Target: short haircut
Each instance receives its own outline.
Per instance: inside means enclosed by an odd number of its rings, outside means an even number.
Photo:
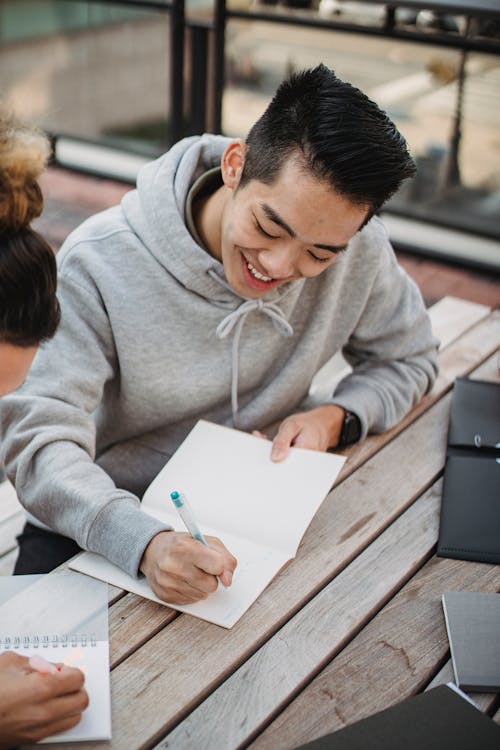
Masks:
[[[28,127],[5,115],[0,115],[0,341],[23,347],[35,346],[54,335],[60,319],[60,307],[56,296],[57,273],[54,253],[43,237],[30,227],[31,221],[41,213],[43,206],[43,197],[37,178],[45,167],[50,151],[47,138],[36,129]]]
[[[296,157],[303,160],[304,168],[356,205],[370,206],[369,215],[375,213],[389,197],[395,193],[404,179],[415,174],[416,169],[405,140],[387,114],[357,88],[339,79],[332,70],[321,64],[315,68],[293,74],[280,85],[265,112],[251,129],[246,139],[247,151],[239,188],[254,179],[270,185],[276,180],[285,160]]]

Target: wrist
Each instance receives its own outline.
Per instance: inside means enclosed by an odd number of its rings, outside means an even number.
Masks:
[[[327,433],[328,448],[332,448],[337,446],[339,442],[342,430],[344,420],[345,410],[337,404],[326,404],[317,408],[317,411],[321,413]]]

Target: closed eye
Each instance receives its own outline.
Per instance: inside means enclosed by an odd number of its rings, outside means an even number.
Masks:
[[[280,236],[271,235],[264,229],[255,216],[254,217],[254,221],[257,231],[265,237],[271,239],[276,239]]]
[[[309,256],[317,262],[320,263],[326,263],[331,260],[331,257],[320,257],[315,255],[312,251],[308,250],[307,253],[308,251]]]

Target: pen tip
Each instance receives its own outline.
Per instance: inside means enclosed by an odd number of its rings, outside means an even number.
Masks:
[[[175,500],[179,498],[179,492],[175,491],[174,491],[170,493],[170,496],[172,500]]]

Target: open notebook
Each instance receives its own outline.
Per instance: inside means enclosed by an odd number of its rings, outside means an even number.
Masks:
[[[175,529],[186,531],[170,500],[170,492],[177,490],[185,494],[204,534],[218,536],[238,560],[232,586],[226,590],[221,586],[203,602],[185,606],[172,605],[177,609],[228,628],[232,627],[274,577],[285,563],[295,556],[302,537],[318,508],[333,484],[345,460],[343,456],[315,451],[293,448],[283,462],[275,464],[270,461],[270,442],[243,432],[200,420],[146,491],[141,510],[164,521]],[[72,568],[163,604],[152,592],[145,578],[134,579],[96,553],[83,552],[70,563]]]
[[[0,577],[0,652],[12,651],[28,657],[38,655],[50,662],[61,663],[80,668],[85,674],[85,687],[89,696],[89,705],[83,713],[80,723],[71,729],[45,739],[42,743],[106,739],[111,739],[111,721],[108,622],[108,597],[106,584],[70,570],[62,570],[48,574]]]

